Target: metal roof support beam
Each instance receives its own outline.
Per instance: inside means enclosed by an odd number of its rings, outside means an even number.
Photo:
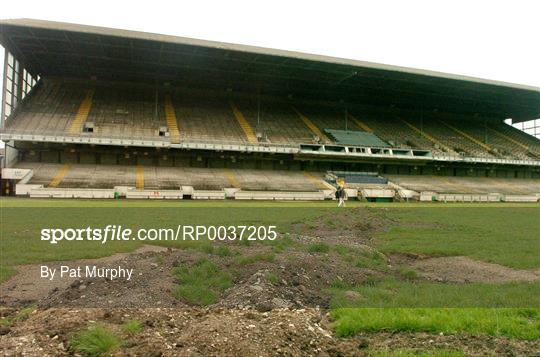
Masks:
[[[6,90],[7,81],[8,53],[7,49],[4,49],[4,54],[3,81],[1,103],[1,105],[0,112],[1,110],[0,119],[0,129],[4,129],[5,111]]]
[[[216,90],[231,88],[236,92],[256,92],[285,97],[290,94],[299,99],[337,102],[344,99],[350,110],[357,104],[373,103],[382,107],[394,104],[400,108],[413,108],[420,102],[427,109],[466,115],[473,118],[476,113],[500,120],[511,117],[520,121],[540,116],[540,88],[430,71],[317,55],[147,33],[29,19],[0,20],[0,43],[18,58],[33,75],[86,78],[92,75],[104,80],[147,81],[163,80],[181,86],[203,85]]]

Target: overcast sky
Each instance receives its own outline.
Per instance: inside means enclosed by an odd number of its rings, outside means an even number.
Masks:
[[[0,18],[31,18],[119,28],[312,53],[451,73],[540,87],[540,48],[538,44],[540,4],[538,0],[463,0],[439,1],[428,0],[390,1],[381,0],[367,1],[262,1],[217,1],[195,0],[190,2],[153,0],[137,1],[86,1],[25,0],[21,1],[3,1]],[[3,64],[3,50],[0,59]]]
[[[538,20],[540,13],[540,1],[498,0],[478,1],[380,1],[275,1],[172,1],[146,0],[139,5],[137,1],[108,1],[96,0],[91,2],[42,0],[3,1],[0,18],[34,18],[135,30],[299,51],[439,71],[536,86],[540,88],[540,47],[538,43],[540,28]]]

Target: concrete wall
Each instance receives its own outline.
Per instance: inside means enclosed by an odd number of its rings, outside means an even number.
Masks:
[[[324,200],[325,197],[323,192],[289,192],[255,191],[239,191],[235,193],[235,199],[240,200],[289,200],[293,201],[296,200],[305,201]]]
[[[9,141],[11,142],[6,143],[5,148],[4,167],[11,167],[17,163],[19,159],[19,152],[17,148],[13,147],[14,145],[13,141]]]

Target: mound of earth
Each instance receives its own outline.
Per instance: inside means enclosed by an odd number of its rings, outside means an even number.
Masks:
[[[387,230],[393,219],[386,215],[386,209],[356,208],[352,208],[331,216],[327,215],[309,221],[292,224],[291,231],[302,243],[316,243],[323,242],[329,244],[335,245],[339,244],[354,247],[364,247],[370,244],[375,233],[381,231]]]
[[[48,267],[59,269],[61,265],[76,266],[81,266],[83,270],[88,266],[94,265],[107,267],[128,266],[134,262],[141,267],[131,281],[119,280],[112,281],[104,278],[100,279],[80,279],[68,277],[49,279],[39,277],[41,264],[26,265],[17,267],[18,274],[0,285],[0,303],[5,306],[25,306],[31,304],[38,304],[45,307],[56,306],[70,306],[74,301],[78,301],[78,306],[92,307],[97,305],[108,306],[110,299],[114,300],[120,297],[126,306],[137,304],[143,305],[144,299],[148,299],[148,294],[154,295],[158,294],[170,296],[170,294],[162,294],[171,288],[172,278],[167,279],[167,274],[161,269],[154,267],[153,260],[156,255],[166,254],[168,249],[156,246],[146,245],[131,253],[121,253],[98,259],[87,259],[46,263]],[[143,270],[145,278],[141,278]]]
[[[105,267],[123,266],[135,269],[132,280],[86,279],[69,278],[49,280],[40,278],[40,264],[17,267],[20,273],[0,285],[0,314],[5,317],[17,316],[18,310],[31,304],[37,305],[36,311],[26,318],[0,328],[0,346],[6,355],[72,355],[69,342],[77,332],[99,323],[114,332],[122,341],[122,347],[115,355],[193,356],[250,355],[265,356],[282,355],[363,356],[375,351],[387,352],[405,350],[415,353],[439,350],[457,350],[473,355],[540,355],[540,342],[465,335],[438,335],[426,333],[363,333],[351,338],[341,338],[333,335],[328,310],[330,302],[329,288],[337,283],[353,286],[391,276],[401,278],[396,267],[407,266],[420,273],[417,280],[460,283],[479,282],[540,281],[539,272],[517,270],[464,257],[447,257],[437,258],[408,254],[395,254],[388,258],[381,255],[375,264],[358,264],[349,254],[349,249],[379,254],[372,247],[371,240],[374,233],[388,227],[384,212],[365,210],[359,223],[353,209],[333,218],[323,217],[312,222],[296,223],[290,238],[294,242],[282,248],[261,244],[244,245],[234,244],[224,246],[220,243],[210,250],[179,250],[148,246],[131,253],[117,254],[107,258],[47,263],[49,267],[98,265]],[[202,259],[209,260],[219,271],[228,271],[233,278],[231,286],[222,292],[217,300],[205,309],[174,298],[174,290],[179,286],[174,273],[177,267],[193,267]],[[135,335],[124,332],[121,325],[130,320],[140,321],[145,328]],[[356,291],[345,291],[345,298],[358,299]],[[310,245],[325,242],[326,246],[310,251]],[[330,250],[329,245],[341,245],[340,250]]]
[[[421,277],[430,280],[440,282],[465,283],[471,282],[494,283],[521,282],[536,282],[540,281],[540,271],[524,270],[515,269],[497,264],[479,261],[465,256],[430,257],[412,254],[397,254],[392,257],[392,261],[407,265],[420,273]]]
[[[325,254],[311,254],[304,251],[290,250],[284,254],[276,256],[275,262],[270,263],[266,262],[254,264],[244,267],[239,279],[235,282],[234,286],[226,291],[223,298],[216,306],[231,308],[255,308],[261,311],[265,311],[276,308],[304,308],[308,307],[325,308],[329,307],[330,295],[324,291],[337,281],[341,281],[347,284],[354,285],[364,282],[371,277],[380,275],[379,272],[356,267],[344,261],[335,255]],[[270,282],[267,273],[273,273],[279,277],[278,281]]]
[[[208,259],[222,270],[227,270],[234,274],[233,284],[213,306],[238,309],[253,308],[263,311],[280,308],[329,307],[329,296],[324,290],[337,281],[355,285],[382,273],[368,269],[360,268],[343,260],[336,254],[313,254],[301,249],[290,249],[278,254],[272,253],[271,247],[260,246],[234,246],[235,256],[221,256],[193,250],[178,250],[149,247],[143,248],[130,254],[117,254],[107,258],[50,263],[46,265],[57,268],[61,265],[77,266],[96,265],[107,267],[126,266],[134,269],[133,277],[128,282],[124,279],[90,278],[82,279],[66,278],[50,280],[39,278],[39,264],[19,267],[21,273],[1,285],[0,300],[4,306],[19,307],[35,304],[41,307],[130,308],[143,307],[188,307],[189,305],[174,297],[173,291],[178,285],[174,276],[174,269],[179,266],[190,267],[201,259]],[[271,262],[262,259],[243,264],[235,263],[235,257],[255,257],[259,256],[273,256]],[[272,282],[269,278],[270,274],[275,277]]]
[[[40,356],[45,354],[58,356],[71,355],[70,341],[75,334],[91,325],[101,325],[113,332],[122,342],[122,347],[112,355],[175,356],[179,355],[202,356],[364,356],[373,351],[387,352],[404,350],[419,353],[439,350],[452,351],[462,351],[468,355],[528,355],[540,353],[540,341],[520,341],[489,337],[472,337],[464,335],[451,336],[422,333],[364,333],[352,338],[342,338],[335,336],[332,332],[328,315],[319,309],[278,309],[268,312],[260,312],[253,310],[180,308],[172,309],[153,308],[141,309],[53,309],[35,311],[24,321],[17,323],[0,336],[0,344],[5,355],[19,355]],[[142,322],[143,330],[135,334],[129,334],[123,331],[122,324],[130,320]],[[3,315],[16,313],[14,310],[0,310]]]

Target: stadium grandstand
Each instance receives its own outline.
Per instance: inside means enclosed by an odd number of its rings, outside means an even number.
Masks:
[[[344,182],[350,197],[379,201],[409,199],[455,201],[538,201],[540,197],[540,140],[514,127],[518,123],[540,118],[540,88],[428,71],[316,55],[123,30],[27,19],[0,20],[0,43],[5,49],[0,138],[5,144],[2,194],[16,194],[37,197],[151,198],[320,200],[332,198],[336,185]]]

